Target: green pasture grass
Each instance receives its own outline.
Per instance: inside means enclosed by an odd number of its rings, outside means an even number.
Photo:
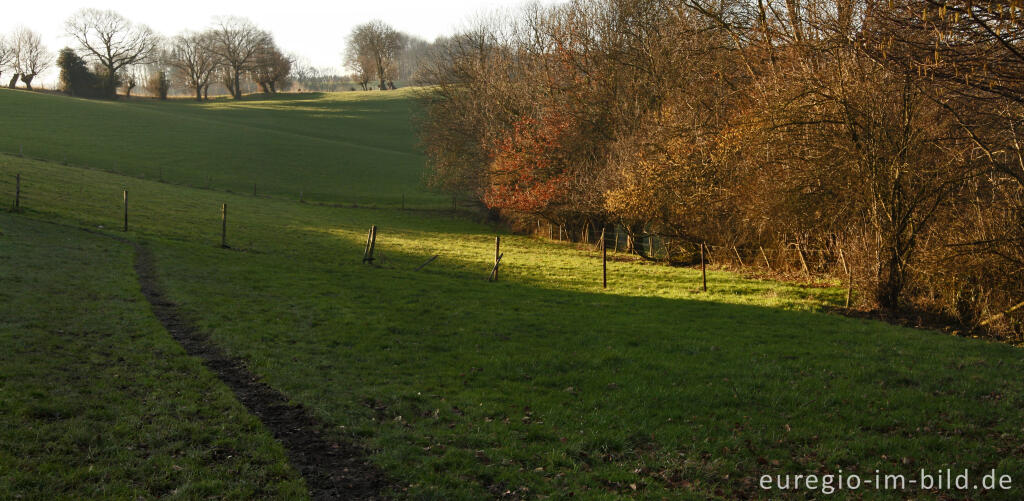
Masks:
[[[282,448],[215,377],[185,353],[153,317],[132,273],[132,247],[101,236],[0,212],[0,470],[0,499],[130,499],[153,498],[198,499],[210,497],[244,499],[305,498],[303,480],[289,467]]]
[[[122,186],[129,188],[131,230],[124,235],[152,246],[163,284],[188,317],[230,353],[245,359],[268,383],[307,406],[342,434],[360,440],[395,481],[393,496],[414,499],[476,499],[502,496],[671,499],[816,497],[807,491],[763,492],[756,487],[760,474],[843,472],[916,474],[921,469],[966,468],[979,474],[994,469],[1018,479],[1024,468],[1024,360],[1014,347],[820,313],[822,307],[840,303],[844,291],[746,279],[720,270],[709,273],[709,293],[699,292],[699,270],[615,260],[610,265],[610,289],[601,289],[598,253],[515,235],[502,235],[503,265],[499,283],[486,283],[497,229],[437,211],[335,208],[189,188],[0,155],[0,199],[9,201],[14,173],[22,172],[24,219],[57,221],[114,233],[120,227]],[[366,230],[378,225],[378,267],[360,263]],[[903,498],[905,493],[865,490],[839,493],[839,498]],[[228,249],[220,249],[220,203],[228,203]],[[1019,499],[1020,487],[982,494],[995,499]],[[441,257],[418,273],[412,270],[435,253]]]
[[[418,152],[409,117],[415,91],[281,94],[272,97],[250,96],[241,101],[218,99],[204,104],[181,98],[164,102],[149,99],[110,101],[88,100],[0,88],[0,105],[5,118],[0,125],[0,151],[171,183],[242,193],[266,195],[311,201],[399,207],[405,195],[407,207],[448,207],[451,199],[424,191],[422,180],[424,157]]]

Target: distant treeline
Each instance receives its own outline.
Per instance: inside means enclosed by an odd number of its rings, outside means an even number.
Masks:
[[[30,29],[20,28],[9,36],[0,36],[0,79],[8,71],[13,72],[6,84],[13,89],[20,81],[28,90],[37,76],[56,64],[60,72],[60,90],[79,97],[114,98],[120,93],[130,97],[137,89],[143,89],[150,95],[162,98],[175,94],[188,94],[199,100],[208,98],[212,86],[216,95],[221,87],[236,99],[249,92],[273,93],[290,89],[333,91],[376,88],[383,90],[394,89],[396,81],[413,82],[423,58],[433,44],[395,30],[381,21],[373,21],[357,26],[347,38],[344,67],[350,74],[330,68],[313,68],[296,55],[284,52],[276,43],[272,34],[244,18],[232,17],[216,18],[211,26],[201,31],[185,31],[173,37],[163,37],[144,25],[134,23],[114,11],[83,8],[65,22],[65,33],[76,45],[62,49],[56,57],[42,43],[41,37]]]
[[[816,249],[816,259],[832,261],[831,273],[856,285],[858,307],[931,311],[968,324],[1021,335],[1024,294],[1024,103],[1024,60],[1017,42],[1024,37],[1024,9],[1020,3],[918,0],[578,0],[551,7],[529,6],[514,15],[493,17],[436,46],[423,75],[430,85],[420,126],[435,186],[479,200],[511,220],[535,224],[539,218],[568,227],[571,235],[584,235],[585,228],[622,224],[637,243],[652,235],[667,243],[669,260],[692,263],[702,242],[754,257],[759,248]]]

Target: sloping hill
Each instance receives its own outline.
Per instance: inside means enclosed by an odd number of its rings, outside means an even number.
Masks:
[[[626,262],[612,263],[610,290],[601,290],[597,255],[564,245],[505,235],[502,282],[483,281],[493,255],[493,229],[464,220],[413,211],[344,209],[213,192],[0,155],[0,193],[9,196],[13,173],[22,173],[24,220],[56,220],[105,232],[121,224],[121,186],[128,186],[132,210],[128,237],[150,246],[169,297],[213,342],[242,359],[268,383],[314,411],[338,433],[374,450],[374,460],[396,480],[395,497],[461,499],[573,492],[590,499],[614,499],[639,493],[650,498],[732,499],[759,495],[756,481],[762,474],[855,471],[913,474],[921,468],[954,468],[1011,473],[1021,471],[1024,410],[1024,360],[1016,348],[813,312],[820,305],[838,302],[840,291],[742,279],[728,273],[711,273],[711,294],[698,293],[699,271]],[[361,264],[362,239],[369,224],[378,224],[379,267]],[[218,248],[220,203],[229,205],[228,250]],[[858,491],[854,497],[887,498],[890,491]],[[412,270],[435,252],[442,257],[419,273]],[[806,491],[772,492],[772,497],[807,497]],[[20,230],[0,238],[31,240]]]
[[[91,424],[133,407],[131,403],[102,401],[92,389],[63,394],[59,358],[43,360],[73,322],[91,332],[124,325],[134,333],[93,344],[85,337],[71,345],[101,366],[130,348],[142,364],[171,348],[139,301],[124,248],[94,233],[128,239],[150,248],[167,304],[269,385],[314,412],[336,437],[359,442],[392,480],[394,498],[457,499],[556,497],[674,499],[815,498],[814,490],[764,491],[757,486],[761,475],[853,472],[915,475],[923,468],[1017,475],[1024,470],[1024,356],[1014,347],[820,313],[821,307],[839,304],[844,291],[749,279],[718,270],[709,273],[709,293],[699,291],[700,270],[652,265],[619,254],[609,266],[609,289],[601,288],[599,254],[591,249],[503,233],[501,281],[487,282],[499,230],[448,212],[299,204],[291,191],[315,182],[324,200],[346,200],[354,178],[367,202],[381,204],[417,183],[420,162],[408,126],[408,94],[282,96],[276,99],[203,104],[146,102],[102,103],[0,90],[0,102],[12,110],[0,136],[0,149],[15,150],[24,142],[28,159],[0,153],[0,206],[9,207],[16,173],[21,175],[22,212],[0,218],[0,335],[22,351],[0,362],[0,385],[36,379],[46,382],[25,392],[0,393],[0,423],[16,426],[44,399],[73,410],[94,406]],[[244,419],[207,420],[226,434],[264,451],[253,464],[228,462],[226,467],[246,469],[229,493],[292,493],[297,476],[280,468],[282,455],[256,426],[239,432]],[[132,478],[132,455],[98,464],[99,474],[120,486],[149,479],[170,489],[194,477],[209,482],[184,494],[218,495],[224,463],[195,459],[184,476]],[[62,430],[51,423],[40,426],[47,434],[9,433],[0,438],[44,453],[39,461],[4,460],[16,468],[90,461],[90,449],[46,449],[46,441]],[[196,383],[160,380],[162,364],[146,372],[116,372],[118,378],[142,378],[164,389],[170,408],[196,391]],[[202,410],[225,408],[224,393],[193,361],[182,361],[175,374],[190,374],[221,397],[203,403]],[[369,225],[379,226],[375,265],[360,262]],[[182,186],[208,175],[237,193]],[[252,197],[247,175],[259,173],[273,197]],[[837,497],[892,499],[893,491],[863,489]],[[227,249],[220,247],[221,203],[228,205]],[[128,189],[130,230],[122,233],[122,189]],[[0,469],[0,498],[14,497],[22,484],[6,483]],[[416,199],[427,208],[448,205],[421,190]],[[984,493],[995,499],[1021,499],[1017,488]],[[60,165],[63,147],[77,152],[68,161],[90,167]],[[330,163],[336,153],[360,160],[340,167]],[[207,446],[201,433],[189,452],[198,458]],[[158,183],[152,165],[162,165],[167,183]],[[54,231],[53,222],[91,231]],[[152,158],[153,163],[125,162],[124,158]],[[433,255],[441,256],[422,270],[415,269]]]
[[[404,193],[409,207],[447,206],[447,201],[422,189],[424,157],[417,152],[409,118],[413,97],[411,89],[388,93],[291,94],[267,98],[255,97],[239,102],[221,100],[202,104],[184,100],[165,102],[146,100],[107,102],[1,89],[0,106],[5,115],[0,123],[0,151],[81,166],[174,183],[244,193],[257,193],[298,199],[301,191],[305,200],[399,206]]]

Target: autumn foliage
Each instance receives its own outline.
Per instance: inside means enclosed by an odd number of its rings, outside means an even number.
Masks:
[[[571,160],[571,151],[567,151],[566,144],[574,130],[572,117],[553,113],[538,119],[525,117],[514,124],[510,133],[497,139],[494,148],[495,155],[489,170],[489,184],[482,200],[490,207],[528,213],[538,213],[549,209],[552,204],[562,199],[567,183],[566,171]]]
[[[527,6],[516,15],[492,17],[441,43],[427,68],[421,133],[436,187],[477,199],[512,222],[550,221],[583,238],[617,226],[636,241],[656,237],[667,250],[656,258],[691,263],[701,241],[734,251],[739,259],[762,258],[765,249],[811,249],[814,259],[801,255],[801,265],[856,285],[856,307],[927,311],[974,327],[983,325],[1008,335],[1021,335],[1024,294],[1024,152],[1024,56],[1015,48],[1024,37],[1024,5],[1016,2],[990,4],[937,0],[716,1],[690,0],[579,0],[551,7]],[[631,250],[653,260],[649,249],[638,247]]]

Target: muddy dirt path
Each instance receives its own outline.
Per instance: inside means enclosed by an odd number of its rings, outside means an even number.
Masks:
[[[370,500],[381,499],[381,491],[386,484],[385,476],[368,460],[366,451],[351,443],[329,440],[323,432],[327,427],[303,407],[289,403],[287,397],[259,380],[240,360],[230,357],[182,317],[175,304],[167,299],[160,286],[152,252],[146,247],[135,242],[126,241],[135,247],[135,270],[144,295],[150,304],[153,312],[166,329],[185,349],[187,353],[200,358],[205,366],[230,388],[241,403],[253,414],[259,418],[286,450],[291,464],[304,477],[313,500]]]

